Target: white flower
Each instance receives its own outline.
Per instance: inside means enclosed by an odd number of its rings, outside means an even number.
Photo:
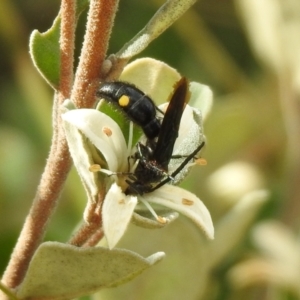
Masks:
[[[214,230],[210,215],[206,207],[197,196],[177,186],[166,184],[150,193],[146,193],[141,196],[133,195],[125,195],[126,185],[125,178],[133,172],[128,169],[128,158],[132,152],[132,135],[129,134],[129,138],[125,138],[119,125],[106,114],[95,109],[76,109],[65,112],[62,116],[64,123],[66,135],[72,158],[87,191],[90,201],[96,201],[99,188],[104,180],[108,188],[102,208],[103,229],[110,248],[114,247],[122,236],[134,214],[134,210],[138,208],[138,203],[143,203],[149,210],[156,220],[156,226],[169,223],[177,215],[171,212],[165,216],[155,211],[149,204],[160,205],[179,212],[185,215],[195,222],[209,238],[213,238]],[[181,120],[179,135],[174,146],[173,155],[188,155],[204,141],[204,136],[202,130],[202,117],[200,112],[187,105]],[[193,163],[189,163],[175,178],[175,183],[183,179]],[[172,159],[169,165],[170,175],[183,161],[179,159]],[[207,98],[207,92],[204,101],[211,102],[211,93]],[[148,226],[149,219],[145,219],[143,226]],[[135,218],[135,222],[141,222],[140,218]],[[210,103],[203,106],[209,107]]]

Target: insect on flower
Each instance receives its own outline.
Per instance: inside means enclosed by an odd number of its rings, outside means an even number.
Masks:
[[[206,233],[208,237],[213,238],[213,225],[209,212],[203,203],[196,195],[175,185],[183,179],[192,165],[199,164],[194,159],[203,146],[205,138],[202,123],[202,111],[187,104],[190,91],[192,101],[201,101],[204,108],[211,102],[211,93],[203,93],[207,88],[195,83],[189,84],[184,77],[175,84],[173,92],[170,96],[170,102],[165,104],[164,113],[160,114],[150,97],[144,96],[138,101],[142,92],[126,92],[129,84],[121,82],[118,88],[126,86],[123,99],[136,95],[129,113],[120,105],[117,99],[121,97],[113,87],[112,83],[106,83],[100,86],[102,95],[98,94],[103,100],[116,106],[131,122],[127,141],[120,125],[105,112],[106,108],[101,111],[101,105],[96,109],[69,109],[62,115],[64,127],[71,154],[75,165],[87,191],[89,202],[92,206],[97,201],[99,193],[99,183],[105,180],[104,184],[108,188],[104,198],[102,207],[103,229],[110,248],[114,247],[123,235],[132,217],[136,215],[143,216],[143,208],[137,206],[142,202],[154,217],[140,217],[138,222],[144,226],[162,224],[167,224],[173,219],[174,213],[161,214],[156,212],[150,204],[156,204],[181,213],[190,218]],[[145,136],[132,148],[133,124],[134,123],[144,130]],[[156,124],[159,129],[153,136],[146,133],[147,124]],[[95,175],[95,171],[107,174],[108,178]],[[146,115],[147,123],[139,116],[140,112]],[[110,87],[103,93],[105,85]],[[174,185],[165,184],[171,181]]]
[[[177,138],[181,119],[185,106],[189,99],[188,81],[184,76],[176,84],[167,109],[161,124],[156,114],[159,110],[151,99],[135,87],[129,84],[121,82],[108,83],[101,86],[96,95],[110,101],[116,103],[127,115],[132,121],[141,126],[147,138],[148,138],[145,145],[140,142],[137,145],[137,152],[132,156],[138,162],[134,171],[128,174],[126,194],[142,194],[151,192],[155,190],[174,179],[175,176],[191,161],[204,145],[204,141],[193,151],[188,155],[172,174],[168,174],[168,166],[172,156],[175,142]],[[157,137],[157,141],[152,139]],[[182,156],[177,157],[182,159]]]
[[[96,94],[98,98],[102,98],[120,108],[127,116],[133,122],[141,127],[145,134],[148,139],[152,139],[156,138],[159,134],[161,124],[159,119],[156,115],[156,111],[160,111],[158,107],[156,107],[152,99],[132,84],[127,83],[119,81],[115,82],[108,82],[101,84]]]

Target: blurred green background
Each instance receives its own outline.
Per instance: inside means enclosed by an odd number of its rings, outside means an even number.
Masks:
[[[266,274],[266,269],[244,269],[245,281],[241,285],[229,275],[242,262],[250,262],[249,257],[259,257],[269,261],[253,239],[253,230],[263,222],[270,219],[283,228],[297,248],[300,217],[299,185],[300,165],[300,4],[299,0],[280,1],[215,0],[211,1],[199,1],[178,21],[143,52],[140,57],[151,57],[164,61],[192,80],[209,85],[214,93],[214,107],[204,126],[208,142],[202,154],[209,164],[193,171],[183,185],[195,193],[207,206],[217,227],[243,196],[254,190],[265,189],[269,191],[268,201],[262,204],[246,226],[241,228],[238,239],[233,239],[228,250],[216,265],[206,273],[201,268],[204,261],[209,259],[201,250],[207,242],[190,222],[183,217],[164,229],[151,231],[131,226],[120,245],[146,256],[156,251],[165,251],[168,257],[161,263],[131,282],[114,289],[106,289],[100,294],[103,299],[300,299],[300,293],[295,282],[300,281],[300,274],[290,269],[292,279],[275,281],[273,274],[255,278],[255,274]],[[29,35],[35,28],[44,33],[50,27],[59,9],[59,1],[34,1],[2,0],[0,15],[0,151],[1,155],[0,174],[0,243],[1,250],[0,268],[3,272],[35,193],[45,162],[51,140],[51,111],[53,92],[32,65],[28,51]],[[46,240],[67,241],[75,225],[81,220],[86,198],[77,176],[73,169],[47,234]],[[120,4],[110,45],[109,53],[115,53],[144,26],[163,1],[122,0]],[[79,22],[76,59],[79,55],[85,24],[85,15]],[[300,246],[294,265],[300,269]],[[284,262],[287,253],[283,251],[276,261]],[[224,244],[231,240],[230,231],[227,236],[222,236]],[[289,272],[279,268],[273,273]],[[279,237],[277,245],[285,244]]]

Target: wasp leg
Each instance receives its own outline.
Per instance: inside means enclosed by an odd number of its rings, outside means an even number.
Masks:
[[[159,188],[172,180],[172,178],[176,177],[177,173],[178,175],[188,163],[203,147],[205,143],[203,142],[188,156],[187,157],[182,163],[172,174],[152,188],[149,192],[151,192]]]

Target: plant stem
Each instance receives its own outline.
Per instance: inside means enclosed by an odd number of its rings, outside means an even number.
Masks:
[[[71,245],[87,247],[94,246],[98,243],[103,236],[102,223],[102,217],[101,213],[102,205],[105,195],[105,189],[104,185],[99,193],[97,201],[92,200],[88,201],[87,207],[86,207],[84,215],[85,215],[84,219],[85,221],[76,232],[69,241]]]
[[[103,1],[95,0],[90,0],[90,8],[88,16],[87,27],[79,63],[77,68],[75,80],[71,98],[78,108],[88,107],[92,107],[94,103],[96,89],[99,83],[101,72],[101,68],[106,56],[107,48],[118,4],[119,0],[107,0]]]
[[[53,110],[53,134],[51,148],[45,168],[32,205],[12,254],[11,259],[3,276],[2,281],[8,288],[15,288],[22,282],[33,255],[43,239],[46,228],[55,208],[71,166],[71,161],[61,122],[60,113],[60,106],[66,97],[70,96],[71,87],[73,76],[72,72],[73,64],[74,35],[75,27],[75,0],[62,0],[61,11],[61,16],[62,20],[61,25],[61,77],[60,90],[55,94]]]
[[[21,232],[7,268],[1,282],[10,288],[16,288],[22,281],[26,273],[29,264],[35,252],[42,240],[48,223],[56,205],[71,166],[71,161],[67,143],[65,138],[60,116],[60,106],[66,98],[70,98],[73,79],[73,58],[75,23],[75,0],[62,0],[61,9],[61,37],[60,42],[61,48],[61,76],[59,90],[55,95],[54,99],[53,116],[53,136],[50,151],[46,165],[31,208]],[[106,54],[109,39],[118,3],[118,0],[91,0],[85,39],[77,72],[72,92],[72,98],[77,107],[90,107],[93,105],[95,92],[99,79],[101,67]]]
[[[88,205],[89,213],[89,217],[88,222],[84,222],[71,239],[70,238],[69,244],[74,245],[78,247],[80,247],[86,244],[87,242],[102,225],[102,221],[101,210],[98,204],[99,203],[93,202],[95,203],[89,203]]]
[[[42,240],[48,222],[53,212],[66,178],[71,166],[71,162],[67,145],[65,140],[60,131],[53,136],[53,142],[46,165],[31,208],[12,254],[11,259],[5,272],[2,279],[3,283],[10,288],[16,288],[22,281],[32,257]]]
[[[61,11],[60,9],[61,17],[60,45],[60,59],[61,63],[60,74],[60,85],[59,90],[63,97],[65,99],[70,97],[73,81],[73,73],[74,51],[75,29],[76,19],[75,21],[76,5],[76,1],[72,0],[64,0],[61,4]]]

